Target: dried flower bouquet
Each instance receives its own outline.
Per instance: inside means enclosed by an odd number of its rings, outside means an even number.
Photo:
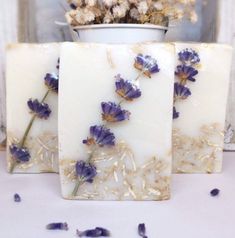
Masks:
[[[197,22],[197,15],[195,11],[195,6],[196,0],[68,0],[69,5],[70,3],[71,10],[66,13],[66,18],[68,22],[71,26],[77,26],[95,24],[125,23],[144,24],[151,24],[164,26],[168,26],[169,21],[175,20],[179,20],[185,17],[192,22]]]

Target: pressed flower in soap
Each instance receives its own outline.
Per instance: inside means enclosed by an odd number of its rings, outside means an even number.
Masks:
[[[10,172],[18,172],[22,173],[33,172],[58,172],[57,163],[57,122],[58,80],[58,68],[59,44],[29,45],[31,44],[17,44],[8,46],[7,55],[7,122],[8,152],[7,156],[8,164],[8,168]],[[18,117],[15,116],[15,110],[18,114]]]
[[[92,146],[91,152],[88,157],[87,162],[82,161],[78,161],[75,166],[76,166],[76,173],[78,177],[76,184],[72,193],[72,196],[77,196],[78,190],[80,186],[85,182],[93,183],[93,178],[97,175],[96,168],[92,163],[93,158],[95,153],[99,147],[104,146],[115,146],[115,136],[104,124],[100,126],[94,126],[90,127],[90,131],[91,137],[86,140],[83,140],[83,143],[89,146]],[[101,103],[102,113],[102,120],[109,123],[118,122],[129,120],[130,112],[126,110],[121,109],[121,104],[125,103],[122,98],[118,103],[112,102],[107,102],[109,103],[103,102]],[[144,74],[150,78],[151,78],[151,74],[156,73],[160,71],[157,64],[157,61],[150,56],[144,56],[139,53],[135,59],[134,67],[138,69],[140,72],[134,80],[137,81],[140,77],[140,76]],[[130,92],[134,86],[130,85]],[[123,98],[128,98],[124,97],[118,93],[117,94]],[[114,77],[117,79],[119,76]],[[128,101],[130,99],[125,99]]]
[[[170,44],[111,45],[99,44],[77,44],[65,43],[62,47],[60,62],[60,113],[59,117],[60,173],[63,197],[70,199],[113,200],[161,200],[169,198],[171,165],[171,141],[172,101],[167,95],[173,95],[174,63],[174,47]],[[90,94],[88,89],[94,89]]]
[[[230,46],[218,44],[175,43],[176,49],[176,60],[177,64],[175,72],[174,97],[173,118],[173,168],[174,172],[183,173],[209,173],[220,172],[222,168],[222,158],[224,131],[225,114],[231,62],[232,49]]]

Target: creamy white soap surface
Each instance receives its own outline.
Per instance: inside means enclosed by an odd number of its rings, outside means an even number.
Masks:
[[[187,135],[194,136],[198,136],[198,130],[203,124],[207,125],[214,122],[220,123],[223,127],[225,120],[225,113],[226,109],[229,80],[231,61],[231,53],[232,49],[229,45],[213,44],[209,44],[203,43],[199,44],[193,43],[175,43],[176,51],[176,62],[178,61],[178,57],[177,53],[187,48],[192,48],[199,54],[200,62],[198,69],[198,75],[195,76],[196,80],[195,82],[188,81],[187,85],[190,89],[192,95],[185,100],[176,103],[177,109],[180,113],[180,117],[174,120],[174,127],[180,127]]]
[[[60,105],[59,127],[60,137],[61,158],[72,158],[79,159],[78,154],[81,159],[86,155],[86,146],[82,145],[82,140],[89,136],[89,126],[102,124],[101,113],[101,102],[113,101],[118,103],[120,99],[115,92],[115,75],[119,74],[126,79],[133,79],[138,75],[138,71],[133,69],[134,58],[139,53],[143,52],[157,59],[160,69],[160,73],[153,74],[151,79],[145,77],[140,79],[139,83],[142,93],[141,98],[132,102],[122,103],[123,107],[131,112],[130,120],[125,122],[109,124],[116,137],[117,140],[123,140],[129,143],[136,152],[138,158],[141,162],[141,158],[148,157],[155,153],[161,156],[165,156],[166,151],[170,153],[171,147],[171,124],[170,120],[172,99],[173,85],[171,81],[173,75],[174,61],[171,56],[174,50],[172,44],[151,44],[131,46],[125,45],[112,45],[108,46],[104,45],[75,44],[65,43],[62,47],[61,54],[60,89],[61,92],[59,101]],[[169,93],[166,98],[165,93]]]
[[[181,64],[178,59],[178,53],[183,50],[188,49],[194,50],[199,56],[200,60],[199,64],[193,66],[198,70],[198,74],[194,76],[196,82],[187,81],[186,87],[190,89],[191,95],[185,99],[176,101],[175,105],[177,113],[179,111],[179,117],[173,121],[174,136],[173,137],[174,150],[173,157],[173,166],[175,172],[194,173],[205,173],[220,172],[222,168],[222,154],[224,139],[223,135],[224,131],[227,100],[231,65],[232,51],[232,47],[227,45],[219,44],[193,43],[175,43],[176,53],[176,59],[177,65]],[[179,82],[178,75],[174,81]]]
[[[68,160],[86,160],[88,156],[88,147],[81,142],[89,136],[89,130],[90,126],[99,125],[103,124],[101,113],[101,102],[114,102],[118,103],[121,99],[115,92],[115,77],[118,73],[125,79],[134,80],[140,72],[134,68],[134,60],[138,53],[142,53],[145,55],[150,55],[157,60],[160,69],[159,73],[153,74],[151,78],[144,76],[137,81],[142,93],[141,97],[131,102],[126,101],[122,102],[122,108],[131,112],[130,119],[124,122],[114,123],[108,123],[107,125],[115,135],[117,143],[123,142],[127,144],[134,153],[136,164],[140,166],[155,156],[168,164],[162,175],[170,176],[171,170],[171,146],[173,87],[174,69],[175,65],[174,58],[174,48],[172,44],[155,43],[151,43],[131,45],[112,45],[98,44],[64,43],[61,50],[60,85],[59,112],[59,156],[61,161]],[[65,198],[71,189],[71,185],[62,185],[63,194]],[[62,180],[65,178],[61,175]]]
[[[59,50],[60,44],[54,43],[47,44],[13,44],[8,46],[7,51],[6,87],[7,91],[7,130],[8,138],[14,137],[20,140],[22,138],[32,116],[26,102],[31,98],[41,100],[48,89],[44,82],[44,78],[47,73],[57,72],[56,66],[59,55]],[[58,110],[58,97],[56,93],[50,93],[45,102],[50,106],[52,112],[47,120],[41,119],[36,119],[33,124],[28,136],[28,139],[32,139],[33,143],[34,143],[35,138],[44,133],[49,133],[57,136]],[[40,172],[40,167],[36,163],[27,170],[27,172]],[[16,169],[17,172],[24,172],[19,170]],[[31,158],[32,161],[35,158]],[[55,161],[58,158],[54,158]]]

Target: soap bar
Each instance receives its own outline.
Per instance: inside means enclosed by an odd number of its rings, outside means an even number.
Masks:
[[[60,45],[55,42],[50,44],[13,44],[8,46],[7,51],[6,86],[7,92],[7,150],[8,172],[19,173],[30,173],[53,172],[58,172],[58,135],[57,131],[58,111],[58,61]]]
[[[173,170],[177,173],[213,173],[220,172],[222,168],[223,145],[226,105],[228,92],[230,71],[232,54],[232,47],[220,44],[188,43],[175,43],[176,51],[176,63],[174,93],[174,109],[173,132]]]
[[[175,62],[174,57],[174,48],[173,44],[155,43],[110,45],[106,44],[64,43],[61,50],[59,114],[59,164],[63,198],[68,199],[95,200],[161,200],[168,199],[170,195],[170,186],[172,147],[171,137],[172,131],[172,117],[174,73]]]

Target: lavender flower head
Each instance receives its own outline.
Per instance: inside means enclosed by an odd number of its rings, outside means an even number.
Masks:
[[[116,88],[116,93],[123,98],[128,101],[132,101],[132,100],[140,97],[141,96],[141,92],[139,88],[134,84],[131,82],[127,80],[125,80],[119,75],[118,74],[115,78],[116,80],[115,84]]]
[[[59,222],[55,223],[51,223],[46,226],[46,229],[51,230],[68,230],[68,224],[66,223]]]
[[[139,70],[143,71],[145,75],[151,78],[151,74],[153,74],[159,72],[160,70],[157,63],[157,60],[148,55],[138,54],[135,59],[134,67]]]
[[[95,166],[82,160],[80,161],[78,161],[75,166],[76,174],[77,176],[81,178],[83,182],[87,182],[92,183],[95,176],[97,175],[96,168]]]
[[[178,57],[179,61],[181,61],[183,64],[188,65],[192,65],[196,64],[200,62],[200,59],[198,53],[192,49],[189,49],[187,48],[183,50],[178,53]]]
[[[174,100],[181,99],[185,99],[189,96],[191,95],[190,89],[185,86],[181,84],[176,82],[175,84],[174,82]]]
[[[220,190],[216,188],[210,191],[210,195],[214,197],[215,196],[219,195],[220,191]]]
[[[13,144],[9,146],[9,150],[12,158],[17,162],[19,163],[22,162],[27,162],[29,161],[31,156],[30,155],[29,150],[28,152],[27,148],[23,147],[22,148],[16,145],[17,144]]]
[[[21,202],[21,198],[19,194],[17,193],[15,193],[14,196],[14,201],[17,202]]]
[[[58,85],[59,79],[57,74],[53,73],[47,73],[44,79],[45,83],[50,90],[54,92],[58,93]]]
[[[175,119],[179,117],[179,112],[177,112],[175,106],[173,108],[173,119]]]
[[[176,70],[175,75],[179,77],[182,81],[184,81],[185,84],[187,80],[194,82],[195,82],[195,80],[194,76],[198,74],[198,71],[192,67],[191,66],[183,65],[178,65]]]
[[[36,116],[42,119],[48,119],[49,115],[50,117],[51,111],[48,104],[44,103],[40,103],[36,98],[35,100],[29,99],[27,103],[29,108],[31,111],[31,112],[36,114]]]
[[[138,225],[138,232],[139,236],[144,237],[142,238],[147,238],[146,233],[146,228],[144,223],[142,223]]]
[[[109,146],[114,146],[115,144],[115,137],[113,133],[109,129],[104,126],[99,126],[95,125],[90,127],[90,136],[92,137],[85,139],[87,140],[83,140],[83,143],[89,145],[96,145],[101,146],[101,147],[106,145]]]
[[[100,227],[96,227],[95,229],[91,229],[83,231],[81,231],[77,230],[77,236],[82,237],[109,237],[111,236],[110,231],[107,230],[107,229]]]
[[[121,109],[120,105],[115,104],[117,103],[109,102],[103,102],[101,103],[102,113],[102,119],[108,122],[118,122],[123,121],[128,119],[129,121],[130,112],[126,110]]]

